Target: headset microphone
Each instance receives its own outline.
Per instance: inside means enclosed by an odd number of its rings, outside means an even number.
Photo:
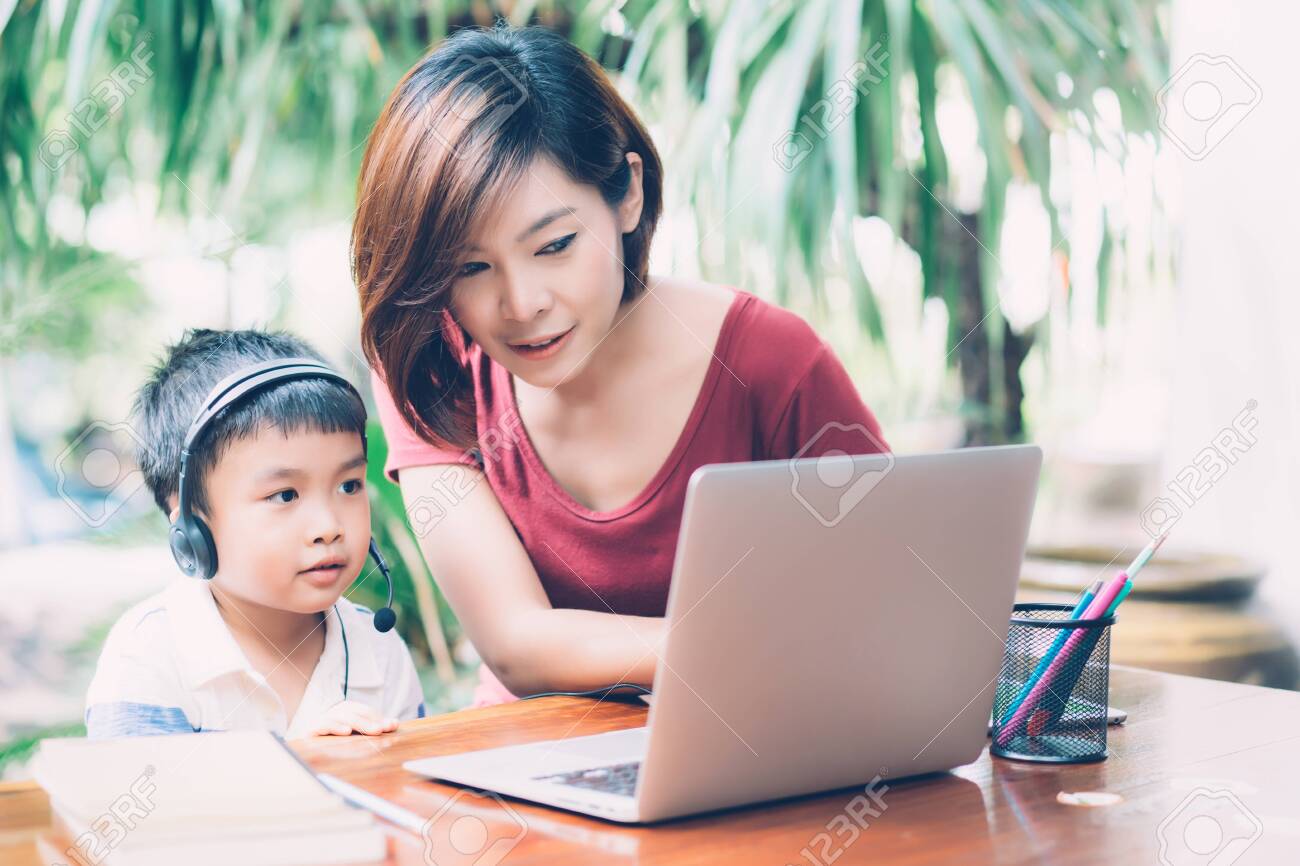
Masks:
[[[392,629],[396,620],[396,615],[392,609],[393,595],[393,582],[387,565],[373,538],[370,543],[370,552],[387,584],[387,600],[386,605],[375,612],[373,621],[375,629],[382,633]]]

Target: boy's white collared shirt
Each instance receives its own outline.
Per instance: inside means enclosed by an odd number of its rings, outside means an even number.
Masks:
[[[395,631],[380,633],[373,628],[372,613],[342,598],[324,614],[325,646],[292,719],[288,718],[283,702],[262,675],[253,669],[216,608],[209,581],[180,577],[162,591],[136,605],[120,617],[107,638],[86,699],[87,736],[98,737],[214,730],[270,730],[290,739],[307,735],[326,711],[345,698],[368,705],[384,715],[404,720],[424,716],[423,693],[407,648]]]

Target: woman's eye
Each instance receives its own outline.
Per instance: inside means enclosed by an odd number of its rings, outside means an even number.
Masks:
[[[542,248],[539,252],[539,254],[547,255],[561,252],[568,247],[576,236],[576,232],[553,241]]]
[[[469,262],[462,266],[457,275],[459,277],[469,277],[479,272],[487,267],[486,263],[478,262]]]
[[[269,501],[274,503],[287,504],[295,500],[298,495],[296,491],[292,489],[288,489],[279,491],[265,498]]]
[[[352,495],[360,491],[363,486],[363,482],[358,479],[351,479],[340,484],[340,488],[346,495]]]

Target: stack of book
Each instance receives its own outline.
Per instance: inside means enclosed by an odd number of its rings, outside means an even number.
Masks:
[[[265,732],[224,732],[101,740],[53,739],[42,741],[32,765],[33,775],[49,795],[56,822],[68,839],[67,862],[79,866],[148,866],[183,863],[192,866],[288,866],[292,864],[370,863],[386,857],[386,837],[370,813],[351,807],[319,781],[276,735]]]

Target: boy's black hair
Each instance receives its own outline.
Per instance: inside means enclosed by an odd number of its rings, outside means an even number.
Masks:
[[[263,361],[286,357],[308,357],[325,362],[318,352],[302,339],[282,331],[191,329],[167,351],[137,395],[133,410],[134,428],[142,445],[137,451],[137,461],[158,506],[170,516],[169,499],[177,494],[183,441],[204,399],[218,382],[237,371]],[[366,408],[357,396],[339,383],[322,379],[300,379],[280,383],[254,393],[215,416],[195,443],[190,459],[194,485],[193,506],[196,511],[207,511],[204,481],[230,443],[250,437],[269,424],[284,432],[357,432],[365,443]]]

